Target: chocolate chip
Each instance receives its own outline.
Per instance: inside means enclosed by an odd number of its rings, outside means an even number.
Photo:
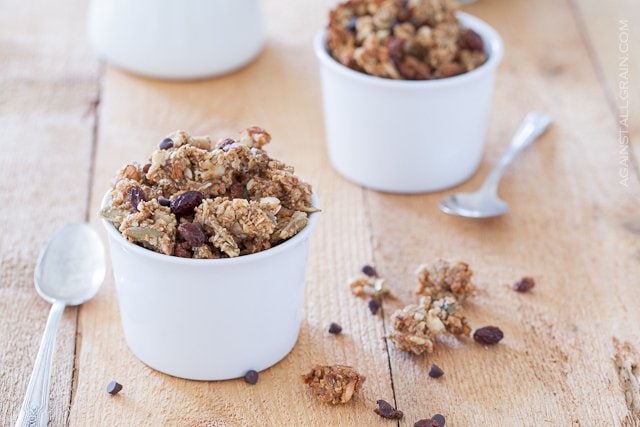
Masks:
[[[434,414],[436,415],[432,416],[432,422],[437,423],[437,427],[445,427],[445,425],[446,421],[444,416],[440,414]],[[435,424],[434,427],[436,427]]]
[[[444,375],[444,371],[438,366],[436,364],[432,364],[429,372],[428,375],[433,378],[438,378]]]
[[[334,334],[340,334],[342,331],[342,327],[338,324],[334,322],[332,322],[329,326],[328,331],[329,333]]]
[[[371,314],[376,315],[380,307],[380,304],[378,300],[374,298],[370,298],[368,301],[368,307],[371,313]]]
[[[481,36],[471,29],[467,29],[462,35],[461,42],[461,47],[473,51],[484,51],[484,44]]]
[[[354,33],[356,32],[357,27],[356,22],[357,24],[357,16],[353,16],[348,19],[346,27],[347,31]]]
[[[486,326],[476,330],[473,335],[474,340],[480,344],[491,345],[495,344],[502,340],[504,336],[502,331],[498,327],[492,326]]]
[[[117,382],[115,381],[111,381],[107,386],[106,390],[108,394],[114,395],[118,394],[123,388],[123,386]]]
[[[171,200],[167,198],[161,196],[157,198],[158,203],[162,206],[169,207],[171,204]]]
[[[372,266],[370,265],[366,265],[364,266],[363,266],[361,271],[366,275],[370,277],[378,277],[376,269]]]
[[[203,245],[207,241],[207,237],[204,232],[200,223],[190,223],[186,222],[179,225],[177,229],[179,236],[187,242],[193,247],[198,247]]]
[[[374,412],[380,416],[387,419],[392,419],[399,420],[403,418],[403,412],[395,409],[391,404],[384,400],[377,400],[376,402],[379,408],[374,409]]]
[[[176,215],[183,216],[189,216],[193,214],[194,210],[202,201],[204,197],[202,193],[197,191],[187,191],[174,198],[171,202],[171,212]]]
[[[151,166],[151,163],[148,163],[144,165],[142,169],[142,172],[146,174],[149,170]]]
[[[250,370],[245,374],[244,378],[245,382],[249,384],[254,385],[258,382],[259,376],[258,372],[254,370]]]
[[[130,203],[131,209],[134,213],[138,211],[138,204],[142,201],[147,201],[146,197],[143,191],[140,187],[136,186],[131,186],[127,191],[128,198]]]
[[[159,147],[162,150],[164,150],[172,148],[174,145],[173,141],[169,138],[165,138],[160,142]]]
[[[529,277],[523,277],[512,285],[512,289],[518,292],[527,292],[534,288],[535,284],[535,280],[533,278]]]

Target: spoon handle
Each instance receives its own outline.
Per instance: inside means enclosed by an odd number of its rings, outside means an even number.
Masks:
[[[551,122],[550,117],[546,114],[534,111],[527,114],[527,115],[513,136],[510,145],[486,180],[483,185],[483,190],[492,192],[497,195],[498,185],[503,173],[506,168],[520,152],[538,138],[547,128]]]
[[[48,410],[49,388],[53,353],[58,325],[66,305],[60,302],[55,302],[51,308],[46,325],[27,390],[21,409],[20,413],[16,422],[16,427],[21,427],[25,426],[34,427],[46,427],[48,424]]]

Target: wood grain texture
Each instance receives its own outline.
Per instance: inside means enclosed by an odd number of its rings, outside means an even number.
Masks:
[[[639,203],[636,177],[628,188],[618,184],[616,121],[595,73],[570,8],[563,2],[480,1],[468,10],[495,26],[505,40],[505,56],[498,75],[486,154],[479,173],[460,189],[476,189],[507,145],[509,137],[529,109],[547,111],[555,121],[552,130],[525,152],[506,173],[500,194],[510,203],[510,213],[502,218],[472,221],[441,215],[436,206],[441,194],[408,197],[366,192],[377,249],[375,256],[381,272],[387,274],[400,299],[391,309],[416,300],[414,269],[421,263],[441,256],[468,261],[476,272],[478,294],[467,310],[472,326],[498,325],[506,333],[502,344],[488,349],[466,338],[454,348],[442,347],[429,357],[412,357],[391,349],[392,370],[398,406],[406,412],[404,425],[439,411],[454,425],[616,425],[636,423],[638,414],[627,402],[613,359],[617,352],[612,339],[621,339],[640,349],[639,321],[638,257],[640,242],[626,224],[637,221]],[[531,294],[517,294],[508,285],[526,274],[536,278],[538,285]],[[430,363],[437,363],[447,373],[437,382],[427,376]]]
[[[555,126],[507,171],[500,193],[511,204],[508,216],[473,222],[442,215],[435,206],[442,194],[403,196],[375,193],[346,182],[331,169],[325,151],[318,73],[310,42],[336,0],[313,2],[264,1],[269,42],[257,60],[242,71],[214,80],[180,83],[144,79],[109,67],[102,76],[95,164],[92,160],[93,127],[96,116],[98,65],[83,41],[84,3],[4,0],[0,21],[0,125],[6,136],[0,160],[0,272],[0,425],[12,425],[26,387],[49,306],[33,292],[32,277],[36,255],[59,224],[88,218],[96,228],[99,202],[116,170],[129,160],[144,160],[162,136],[177,128],[224,137],[253,124],[267,128],[275,138],[268,151],[292,165],[316,188],[323,211],[312,241],[302,333],[291,355],[262,374],[256,387],[242,381],[200,382],[177,379],[153,371],[135,358],[125,344],[111,275],[96,299],[66,314],[60,329],[51,404],[51,425],[207,425],[350,426],[393,425],[372,413],[377,398],[395,402],[406,415],[399,425],[407,425],[438,412],[447,416],[447,425],[582,425],[640,425],[638,374],[640,363],[640,288],[636,287],[640,271],[640,204],[637,174],[632,169],[628,188],[619,184],[618,115],[612,105],[617,60],[606,48],[617,34],[615,9],[606,2],[583,0],[568,1],[482,0],[465,9],[497,27],[505,42],[506,55],[499,69],[485,157],[478,173],[460,189],[475,189],[495,163],[524,114],[533,108],[548,111]],[[412,357],[386,346],[384,337],[392,310],[414,301],[415,267],[437,257],[466,260],[475,271],[478,293],[465,310],[474,328],[492,323],[504,329],[505,341],[490,349],[465,338],[426,357]],[[368,377],[361,395],[347,405],[329,408],[307,395],[299,377],[315,362],[352,364]],[[372,317],[363,301],[350,296],[344,281],[373,259],[398,297],[385,303],[383,317]],[[531,294],[515,294],[508,284],[525,275],[535,276],[538,285]],[[113,378],[125,386],[119,396],[109,396],[104,389]],[[436,381],[426,375],[432,362],[444,368],[445,376]],[[344,325],[342,336],[330,336],[325,330],[331,320]]]
[[[636,170],[640,170],[640,107],[640,90],[638,90],[640,79],[640,32],[638,28],[640,21],[640,3],[633,0],[616,0],[605,3],[595,0],[572,0],[578,22],[582,29],[602,84],[607,92],[609,103],[617,115],[618,130],[629,137],[630,144],[626,144],[634,153]],[[619,160],[624,162],[626,154],[622,146],[622,152]]]
[[[66,222],[83,221],[86,211],[94,114],[91,108],[97,95],[97,68],[83,39],[84,1],[65,0],[57,2],[37,1],[3,1],[0,16],[0,126],[3,135],[0,155],[0,296],[0,425],[13,425],[25,393],[50,306],[39,297],[34,290],[33,273],[39,252],[57,228]],[[61,320],[54,359],[49,408],[51,425],[64,425],[68,418],[74,360],[76,309],[70,307]]]

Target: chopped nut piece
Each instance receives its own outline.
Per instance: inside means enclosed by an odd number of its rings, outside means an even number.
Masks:
[[[435,298],[441,298],[445,296],[454,296],[457,300],[462,302],[465,298],[473,293],[474,289],[471,279],[473,273],[469,268],[468,264],[462,262],[458,262],[452,265],[447,261],[439,259],[431,266],[424,264],[419,266],[416,272],[419,284],[415,292],[419,295]]]
[[[143,201],[138,204],[139,212],[129,214],[123,221],[119,228],[120,232],[131,242],[140,244],[146,248],[168,255],[172,255],[174,251],[177,222],[175,217],[167,207],[160,206],[155,199],[147,202]]]
[[[349,286],[351,291],[354,296],[365,298],[369,297],[370,298],[380,299],[385,296],[390,295],[390,291],[386,285],[386,280],[383,278],[375,276],[367,276],[363,275],[351,279],[349,282]]]
[[[329,366],[315,365],[310,372],[303,376],[304,383],[307,384],[312,394],[319,400],[325,403],[334,404],[342,404],[351,400],[354,395],[361,389],[366,378],[358,373],[355,369],[349,366],[337,365]]]

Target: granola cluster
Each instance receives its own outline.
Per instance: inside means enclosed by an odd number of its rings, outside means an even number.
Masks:
[[[366,378],[360,374],[353,368],[349,366],[339,365],[315,365],[311,371],[303,376],[303,381],[309,388],[312,394],[319,400],[325,403],[334,404],[343,404],[349,402],[352,398],[361,388]]]
[[[420,80],[444,78],[470,71],[486,62],[483,39],[474,30],[462,28],[456,16],[457,4],[454,0],[348,0],[340,4],[330,12],[326,43],[329,54],[340,63],[357,71],[380,77],[394,79]]]
[[[393,313],[391,317],[392,329],[389,338],[399,350],[410,352],[418,355],[424,353],[432,353],[436,341],[436,337],[440,334],[448,334],[456,336],[469,336],[471,329],[462,311],[461,303],[473,293],[474,287],[471,282],[472,272],[467,264],[460,262],[452,264],[439,258],[431,266],[427,265],[420,266],[417,271],[418,285],[416,292],[420,297],[419,303],[409,305]]]
[[[164,139],[146,164],[130,163],[118,172],[111,193],[111,205],[101,210],[101,216],[113,223],[127,240],[162,254],[203,259],[234,257],[266,250],[294,236],[308,224],[308,214],[317,211],[311,204],[312,187],[296,176],[292,167],[269,157],[263,146],[271,141],[271,136],[261,128],[251,127],[242,132],[237,139],[225,138],[214,145],[208,136],[192,136],[180,129]]]

